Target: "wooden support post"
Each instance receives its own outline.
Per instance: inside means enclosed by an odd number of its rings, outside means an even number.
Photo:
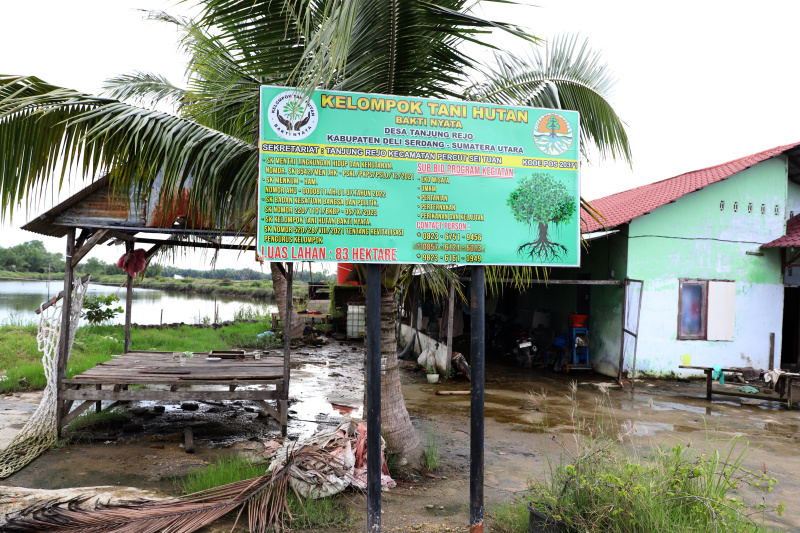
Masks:
[[[448,313],[447,336],[447,351],[445,376],[450,376],[452,365],[452,355],[453,351],[452,347],[453,339],[454,310],[455,294],[455,288],[454,283],[451,283],[449,288],[448,307],[449,315]]]
[[[127,276],[126,299],[125,324],[124,353],[128,353],[130,350],[130,340],[131,318],[132,303],[133,281],[133,277],[128,274]],[[130,241],[126,241],[126,252],[128,256],[128,260],[132,260],[132,256],[134,243]]]
[[[769,335],[769,359],[768,368],[770,371],[775,369],[774,357],[775,345],[775,333],[771,332]]]
[[[185,426],[184,433],[185,441],[184,445],[184,449],[186,453],[193,454],[195,453],[195,445],[193,439],[193,430],[191,425]]]
[[[96,409],[96,413],[100,413],[102,410],[102,401],[98,400],[95,404]],[[102,390],[102,384],[96,384],[95,388],[97,389],[95,390]]]
[[[706,377],[707,399],[707,400],[711,400],[712,398],[712,385],[713,381],[712,376],[712,369],[708,368],[710,369],[705,369]]]
[[[74,252],[75,238],[75,228],[69,228],[66,235],[67,239],[65,260],[64,295],[62,305],[62,320],[58,350],[57,381],[57,393],[59,397],[57,401],[57,430],[59,438],[61,437],[61,421],[67,413],[72,401],[68,406],[60,396],[64,387],[62,382],[66,377],[66,372],[69,355],[69,344],[71,323],[71,314],[73,283],[73,274],[72,257]]]

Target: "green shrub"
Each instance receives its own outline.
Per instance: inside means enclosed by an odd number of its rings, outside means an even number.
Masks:
[[[99,324],[107,322],[114,319],[119,314],[124,313],[124,309],[121,306],[111,307],[121,300],[116,294],[109,294],[107,295],[90,295],[85,297],[82,306],[83,311],[81,317],[86,319],[91,324]]]
[[[490,514],[496,523],[493,530],[507,533],[528,531],[525,504],[530,501],[540,513],[566,523],[570,531],[586,531],[640,533],[728,532],[753,533],[770,531],[763,524],[767,512],[783,512],[783,503],[771,510],[766,504],[765,496],[777,481],[763,472],[751,472],[742,467],[747,454],[748,442],[740,438],[727,439],[720,444],[710,433],[704,446],[681,444],[648,447],[644,453],[634,443],[624,444],[631,432],[614,434],[597,422],[590,426],[583,422],[575,396],[576,384],[571,386],[575,417],[572,434],[575,446],[568,448],[562,444],[563,452],[557,461],[549,463],[544,476],[530,484],[524,497],[496,505]],[[754,497],[761,502],[755,505],[749,503]]]

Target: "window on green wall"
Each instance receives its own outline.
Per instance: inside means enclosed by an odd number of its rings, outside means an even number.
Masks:
[[[677,339],[685,340],[732,341],[734,336],[735,316],[735,282],[726,280],[679,279],[679,306]]]

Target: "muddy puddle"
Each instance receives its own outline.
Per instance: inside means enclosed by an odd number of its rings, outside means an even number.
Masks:
[[[705,401],[705,382],[637,381],[635,392],[618,389],[608,377],[584,374],[560,375],[488,364],[486,369],[485,450],[485,491],[488,516],[494,503],[523,493],[529,481],[546,475],[548,460],[557,460],[562,450],[572,445],[576,428],[601,428],[609,434],[620,434],[642,447],[682,442],[698,446],[724,444],[741,435],[751,443],[746,465],[753,470],[765,468],[780,481],[766,504],[786,503],[788,508],[774,524],[782,530],[800,531],[800,460],[796,452],[800,437],[800,411],[790,411],[777,403],[765,401],[748,406],[735,399]],[[145,410],[130,418],[136,432],[114,427],[105,433],[93,433],[90,441],[65,444],[48,452],[17,474],[0,481],[0,485],[50,489],[102,485],[138,487],[160,495],[175,494],[175,480],[221,455],[250,448],[254,441],[280,436],[277,421],[259,417],[255,404],[244,402],[197,402],[198,409],[188,412],[178,404],[166,405],[163,414],[153,414],[154,404],[132,403],[125,408]],[[436,390],[470,390],[464,377],[429,385],[423,372],[401,371],[401,375],[407,407],[423,443],[433,434],[441,458],[440,479],[412,478],[401,482],[397,489],[383,494],[384,524],[387,530],[412,531],[464,530],[468,522],[469,480],[469,396],[436,396]],[[363,417],[363,343],[334,341],[320,348],[303,348],[292,352],[289,439],[300,439],[339,422],[346,415]],[[183,452],[183,427],[192,425],[198,450],[192,455]],[[367,504],[361,494],[348,495],[359,517]],[[360,518],[351,530],[363,532],[365,525]]]

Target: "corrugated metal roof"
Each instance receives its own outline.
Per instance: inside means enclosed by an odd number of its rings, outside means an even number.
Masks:
[[[106,175],[54,207],[23,225],[22,229],[43,235],[58,237],[66,236],[68,228],[54,225],[53,220],[59,215],[97,191],[108,185],[110,176]]]
[[[162,182],[160,172],[153,187],[142,201],[138,201],[136,193],[112,186],[108,177],[103,177],[46,212],[25,224],[22,228],[42,235],[61,237],[65,235],[70,227],[100,229],[111,229],[127,233],[150,232],[183,235],[233,236],[242,237],[255,228],[246,227],[242,219],[227,222],[224,228],[214,227],[210,216],[202,216],[190,208],[189,201],[190,190],[185,188],[173,197],[161,194]]]
[[[602,215],[601,222],[596,221],[584,211],[582,227],[584,233],[613,228],[648,213],[685,195],[727,178],[756,164],[798,147],[800,143],[788,144],[719,165],[682,174],[678,176],[590,201],[588,203]]]
[[[775,248],[800,247],[800,215],[796,215],[787,221],[786,234],[781,237],[761,246],[761,248]]]

